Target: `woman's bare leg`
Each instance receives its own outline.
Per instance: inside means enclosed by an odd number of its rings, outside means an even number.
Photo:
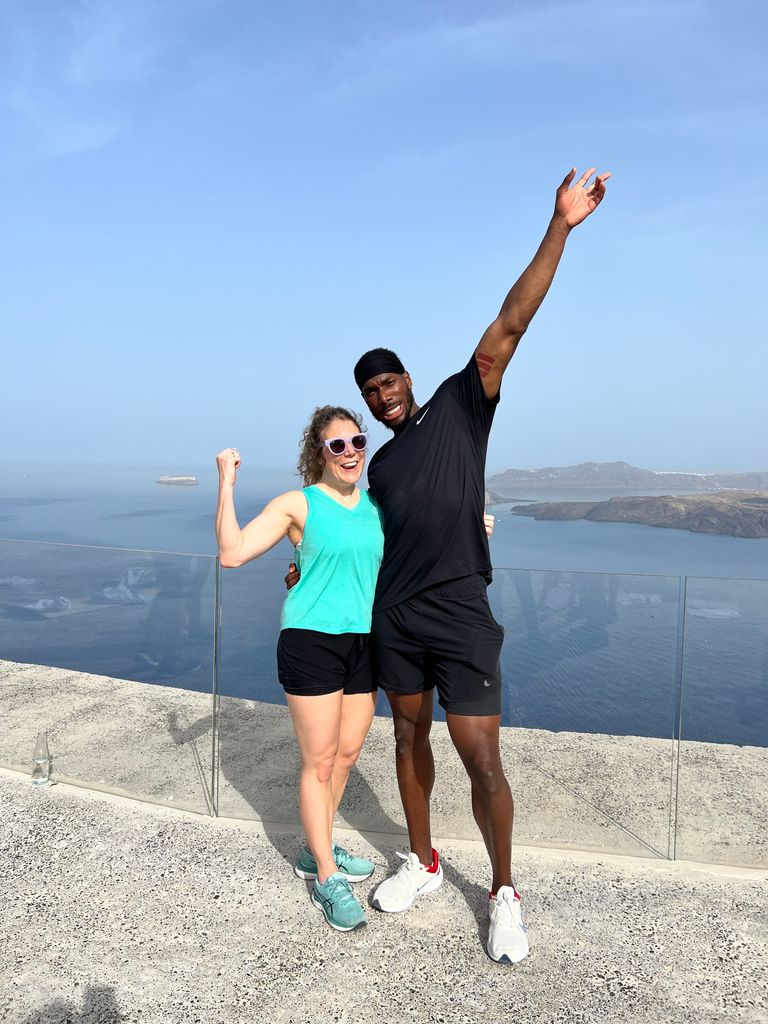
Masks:
[[[331,826],[344,793],[351,768],[357,761],[363,744],[369,731],[374,714],[377,694],[375,693],[343,695],[338,751],[332,777],[333,805],[331,815]]]
[[[308,845],[317,862],[318,880],[322,883],[336,871],[331,844],[331,827],[334,811],[333,777],[337,758],[342,717],[343,690],[331,694],[315,696],[301,696],[285,694],[298,743],[302,764],[299,786],[299,810]]]

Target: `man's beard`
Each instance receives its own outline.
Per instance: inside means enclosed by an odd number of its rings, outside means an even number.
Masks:
[[[414,399],[412,389],[409,387],[404,404],[405,408],[405,415],[402,421],[399,425],[384,424],[396,434],[400,432],[407,424],[410,418],[414,403]]]

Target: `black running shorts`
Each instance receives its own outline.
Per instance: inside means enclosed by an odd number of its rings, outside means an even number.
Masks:
[[[376,679],[382,688],[393,694],[417,694],[437,687],[439,704],[449,713],[468,716],[500,715],[501,711],[502,689],[499,663],[504,634],[503,628],[494,620],[488,601],[484,576],[473,575],[438,585],[373,615],[371,645]]]
[[[286,693],[303,696],[325,695],[341,690],[346,694],[372,693],[377,688],[370,668],[368,635],[355,633],[332,634],[299,628],[281,629],[277,650],[278,677]]]

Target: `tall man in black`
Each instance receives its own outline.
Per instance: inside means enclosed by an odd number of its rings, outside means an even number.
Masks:
[[[429,739],[435,687],[445,712],[449,733],[471,780],[473,812],[492,864],[488,953],[497,963],[516,963],[529,951],[518,896],[511,879],[512,795],[502,769],[499,746],[501,691],[499,659],[504,632],[491,615],[486,595],[492,569],[482,520],[486,450],[503,374],[551,284],[570,230],[589,216],[604,198],[607,174],[598,175],[590,186],[593,167],[574,182],[574,168],[557,189],[555,212],[535,256],[508,294],[496,319],[486,330],[465,369],[444,381],[430,400],[420,407],[413,398],[411,377],[393,351],[378,348],[365,354],[355,367],[355,377],[371,414],[395,434],[376,454],[369,466],[369,487],[383,514],[385,545],[374,605],[371,640],[380,684],[386,691],[393,711],[398,782],[409,832],[410,852],[397,872],[378,885],[373,905],[383,911],[400,912],[442,883],[442,870],[431,840],[429,802],[434,780],[434,762]]]

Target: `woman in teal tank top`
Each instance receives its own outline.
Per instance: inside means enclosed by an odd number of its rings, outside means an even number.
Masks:
[[[376,689],[368,658],[368,639],[376,580],[383,550],[383,536],[377,507],[367,493],[356,486],[365,465],[367,439],[360,418],[348,409],[326,406],[316,410],[304,434],[298,468],[306,486],[273,499],[258,516],[241,529],[234,509],[234,489],[240,457],[236,449],[227,449],[218,455],[219,483],[216,529],[220,560],[223,567],[237,567],[261,555],[287,536],[296,547],[296,560],[301,572],[300,581],[289,591],[282,612],[277,666],[296,734],[302,762],[299,790],[299,809],[309,848],[301,851],[294,871],[302,878],[313,879],[312,900],[332,927],[346,932],[366,923],[365,912],[348,885],[372,875],[374,863],[354,856],[332,842],[331,825],[345,789],[351,767],[357,759],[374,715]]]

